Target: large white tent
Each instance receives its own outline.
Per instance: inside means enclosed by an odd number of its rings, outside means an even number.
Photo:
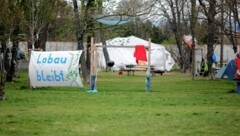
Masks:
[[[171,56],[171,54],[166,50],[164,46],[158,45],[160,44],[151,43],[151,56],[150,65],[154,67],[155,70],[164,71],[170,71],[175,63]],[[111,61],[114,61],[114,64],[113,69],[117,70],[126,65],[137,65],[136,60],[134,56],[135,48],[126,48],[122,47],[124,48],[107,48],[109,56]],[[106,46],[131,46],[142,45],[147,46],[149,45],[149,41],[144,40],[135,36],[131,36],[127,37],[119,37],[112,39],[106,41]],[[102,48],[98,48],[97,51],[98,55],[97,53],[98,63],[99,67],[104,68],[106,67],[106,64],[103,53]],[[96,44],[101,46],[101,43]]]

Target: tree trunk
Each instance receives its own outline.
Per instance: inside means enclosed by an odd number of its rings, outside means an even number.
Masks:
[[[214,21],[209,21],[208,24],[208,34],[207,49],[207,55],[208,65],[210,77],[212,79],[214,79],[214,72],[212,68],[213,60],[212,61],[212,56],[214,51],[213,48],[214,44],[215,30],[215,26]]]
[[[215,75],[214,70],[212,68],[213,61],[212,58],[214,50],[213,48],[215,41],[214,37],[215,39],[216,26],[215,22],[216,18],[215,20],[216,12],[216,4],[217,4],[216,0],[209,0],[208,2],[208,6],[205,5],[202,0],[199,0],[200,5],[203,7],[204,12],[207,17],[208,24],[208,28],[207,45],[207,59],[209,74],[211,79],[214,79]]]
[[[214,46],[215,41],[214,37],[215,39],[216,26],[215,22],[216,10],[216,4],[215,0],[211,0],[210,3],[208,15],[207,14],[208,20],[208,30],[207,47],[207,58],[208,62],[209,74],[211,79],[214,79],[215,75],[215,73],[213,72],[215,72],[212,68],[213,61],[212,58],[214,50],[213,46]]]
[[[82,50],[84,49],[83,46],[83,30],[81,30],[80,21],[79,13],[78,11],[78,7],[77,0],[73,0],[73,2],[75,17],[74,23],[76,30],[77,42],[78,46],[78,50]],[[80,58],[80,60],[81,68],[84,82],[88,82],[89,80],[89,70],[87,68],[85,56],[85,52],[84,50]]]
[[[0,71],[0,100],[4,100],[5,96],[5,91],[4,90],[6,78],[6,72],[4,69]]]
[[[5,62],[6,66],[5,64],[5,68],[7,71],[6,80],[7,82],[11,82],[13,79],[15,73],[17,60],[17,53],[18,45],[19,41],[15,39],[13,39],[13,44],[12,49],[10,46],[7,50],[7,52],[5,56],[5,60],[6,60]]]
[[[5,54],[6,45],[7,44],[3,41],[0,42],[1,43],[0,54],[0,100],[4,100],[5,94],[4,88],[5,86],[6,77],[6,73],[4,65],[5,63],[4,59],[4,55],[2,54]]]
[[[110,61],[109,55],[107,50],[106,43],[104,36],[104,33],[101,29],[100,32],[100,38],[102,42],[103,48],[103,52],[105,60],[106,66],[106,70],[109,70],[109,68],[107,64],[108,61]]]
[[[192,40],[192,80],[196,79],[195,78],[196,72],[195,67],[196,67],[195,63],[196,65],[195,49],[195,28],[196,20],[195,22],[196,18],[196,2],[195,0],[191,0],[191,17],[190,21]]]
[[[234,32],[233,34],[233,31],[235,31],[235,29],[233,29],[232,22],[233,21],[231,16],[229,16],[229,22],[230,20],[229,25],[230,31],[230,35],[228,36],[231,43],[233,47],[234,53],[238,52],[237,51],[237,46],[235,41],[235,37],[234,39],[235,36],[232,36],[236,33]],[[232,10],[230,9],[229,13],[230,12],[231,15]]]
[[[183,47],[182,41],[183,35],[183,31],[181,30],[183,30],[182,26],[181,15],[180,8],[177,6],[179,6],[179,2],[180,1],[176,0],[173,3],[173,1],[170,1],[170,6],[172,17],[172,21],[170,18],[169,20],[171,23],[172,29],[174,33],[176,42],[178,49],[179,53],[179,57],[178,59],[180,68],[182,73],[185,73],[187,70],[188,63],[186,51],[185,49],[187,48]],[[174,3],[175,2],[176,7],[174,7]]]
[[[188,65],[188,61],[187,56],[188,56],[185,50],[184,51],[184,47],[183,47],[181,38],[182,38],[180,34],[177,33],[180,33],[175,31],[174,33],[175,35],[176,42],[179,52],[179,58],[180,56],[179,61],[179,63],[180,69],[182,73],[186,73]]]
[[[48,32],[48,28],[50,23],[48,23],[43,27],[42,27],[40,31],[39,36],[35,43],[35,48],[38,49],[38,48],[44,50],[46,49],[46,45]]]
[[[86,61],[88,70],[90,70],[90,52],[89,52],[91,49],[91,38],[94,37],[94,30],[93,32],[94,25],[92,15],[94,14],[94,10],[95,0],[88,0],[86,6],[84,17],[84,20],[87,22],[85,22],[87,25],[88,36],[87,37],[87,57]]]

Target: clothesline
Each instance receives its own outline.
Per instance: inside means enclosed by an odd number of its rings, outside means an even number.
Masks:
[[[97,45],[96,43],[95,47],[101,47],[114,48],[135,48],[136,45],[123,46],[115,45]],[[150,46],[144,46],[146,49],[151,48]]]
[[[115,45],[117,46],[111,45],[102,45],[94,44],[94,40],[95,39],[91,38],[91,50],[92,48],[90,62],[91,62],[90,65],[91,65],[90,70],[91,68],[90,73],[91,73],[90,80],[91,78],[90,83],[90,88],[92,89],[88,91],[91,92],[97,92],[96,88],[95,90],[96,79],[97,75],[96,77],[97,71],[95,69],[95,61],[94,63],[95,54],[94,52],[96,47],[100,47],[104,48],[105,47],[110,48],[108,47],[115,48],[135,48],[136,51],[136,45],[128,46],[119,46]],[[141,51],[140,56],[140,61],[143,55],[145,56],[142,58],[146,59],[147,58],[146,55],[148,55],[148,59],[149,59],[147,64],[149,65],[147,65],[146,80],[146,89],[149,93],[151,90],[151,76],[150,72],[151,70],[150,66],[151,58],[151,52],[150,50],[148,54],[146,54],[146,50],[143,54]],[[146,49],[150,49],[151,51],[151,39],[149,39],[149,45],[147,46],[143,45],[139,45],[145,48]],[[138,59],[137,57],[136,59]]]

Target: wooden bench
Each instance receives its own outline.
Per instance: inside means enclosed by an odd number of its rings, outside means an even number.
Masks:
[[[125,71],[129,74],[127,75],[134,75],[135,71],[147,71],[148,66],[146,65],[127,65],[123,67],[122,66],[121,71]],[[156,76],[154,75],[158,74],[162,75],[165,71],[159,70],[155,70],[153,66],[150,67],[151,71],[150,71],[153,76]]]
[[[137,71],[146,71],[147,69],[147,65],[126,65],[120,69],[122,70],[120,71],[125,71],[129,74],[127,75],[134,75],[134,72]]]

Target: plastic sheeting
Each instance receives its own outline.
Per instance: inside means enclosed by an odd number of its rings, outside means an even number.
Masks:
[[[102,19],[98,19],[97,21],[103,24],[110,26],[119,25],[123,25],[128,23],[132,21],[130,20],[110,20]]]
[[[125,16],[108,16],[104,17],[99,16],[95,18],[98,18],[97,21],[103,24],[110,26],[118,25],[122,25],[132,22],[133,19],[129,17]]]
[[[175,63],[171,56],[171,54],[166,50],[164,46],[158,45],[160,44],[151,43],[151,61],[150,65],[153,66],[155,70],[166,71],[170,71]],[[109,55],[111,61],[114,61],[115,64],[112,69],[115,70],[120,70],[122,66],[129,65],[137,65],[135,56],[134,55],[135,48],[119,48],[109,47],[111,48],[107,48]],[[119,37],[112,39],[106,41],[107,45],[116,46],[130,46],[141,45],[148,46],[149,42],[149,41],[144,40],[134,36],[130,36],[128,37]],[[98,48],[97,51],[99,54],[99,58],[100,64],[99,62],[99,67],[104,68],[106,67],[106,65],[103,53],[102,48]],[[96,44],[101,46],[101,43]]]

